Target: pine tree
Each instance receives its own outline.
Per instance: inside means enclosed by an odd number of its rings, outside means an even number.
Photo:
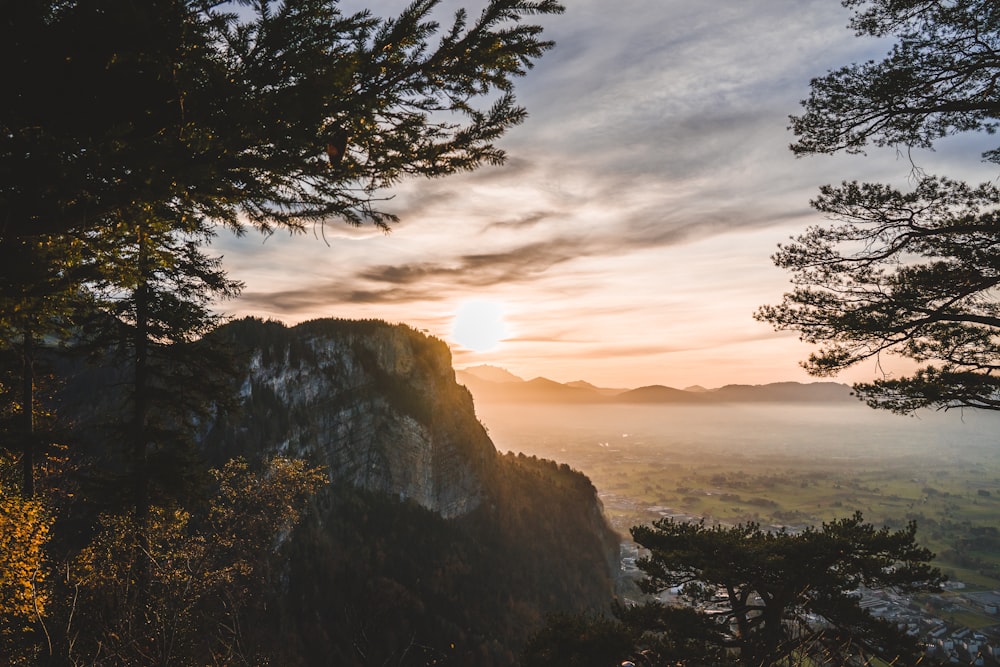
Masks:
[[[995,294],[1000,282],[1000,191],[992,184],[973,185],[927,174],[918,165],[912,172],[917,184],[908,193],[884,184],[849,181],[837,186],[825,186],[811,205],[834,221],[832,225],[815,225],[779,249],[774,263],[791,271],[794,288],[779,305],[762,307],[755,316],[781,330],[797,330],[805,341],[822,346],[803,365],[812,375],[831,375],[865,360],[879,361],[883,355],[899,355],[919,364],[912,374],[856,385],[856,393],[874,407],[906,413],[922,407],[1000,409],[1000,349],[997,345],[1000,316]],[[798,155],[862,152],[872,145],[909,153],[911,148],[932,148],[939,139],[966,132],[994,133],[1000,125],[1000,6],[992,0],[934,2],[927,0],[844,0],[843,5],[856,10],[850,25],[861,35],[898,39],[883,60],[852,64],[813,79],[803,113],[790,119],[798,139],[791,149]],[[982,153],[985,160],[1000,161],[1000,149]]]
[[[916,642],[893,624],[877,618],[859,607],[859,588],[911,591],[933,589],[943,579],[939,571],[928,564],[934,554],[915,544],[915,523],[900,531],[873,527],[858,513],[851,517],[833,521],[797,534],[767,531],[753,523],[724,527],[662,519],[649,526],[635,526],[631,531],[634,540],[651,553],[637,564],[647,576],[639,585],[649,594],[677,587],[696,611],[699,638],[736,652],[741,666],[765,667],[793,659],[809,661],[813,657],[830,664],[869,664],[873,657],[910,664],[917,654]],[[633,615],[633,621],[645,619],[653,631],[666,610],[654,603],[652,613]]]
[[[526,116],[511,94],[512,85],[553,43],[540,39],[541,27],[524,21],[525,17],[562,12],[555,0],[491,0],[475,21],[462,9],[435,43],[441,26],[432,18],[441,0],[416,0],[396,18],[379,19],[367,11],[345,16],[335,0],[263,1],[252,3],[250,16],[224,12],[224,3],[180,0],[66,2],[51,0],[14,6],[0,21],[0,53],[10,65],[0,76],[7,98],[0,114],[0,239],[110,225],[137,201],[167,207],[175,213],[164,218],[200,217],[242,228],[247,222],[264,230],[338,218],[354,223],[388,224],[394,217],[376,208],[380,190],[409,175],[440,176],[504,161],[504,153],[492,142]]]
[[[85,267],[82,258],[82,245],[78,240],[44,236],[19,239],[19,250],[11,259],[15,266],[7,266],[9,279],[0,291],[0,344],[5,359],[2,398],[8,404],[2,430],[4,436],[19,445],[22,472],[21,493],[26,498],[34,497],[37,458],[41,447],[45,446],[46,434],[37,429],[39,415],[49,411],[40,406],[36,394],[40,378],[39,365],[45,362],[37,357],[40,349],[45,347],[45,340],[69,336],[75,319],[89,306],[83,286]]]
[[[163,218],[154,207],[146,206],[129,213],[110,233],[95,234],[91,240],[96,257],[95,264],[105,271],[94,284],[106,315],[101,333],[90,342],[111,351],[112,358],[129,360],[123,374],[127,388],[120,411],[122,428],[119,438],[129,449],[119,454],[128,464],[131,488],[129,502],[140,525],[144,522],[155,490],[183,489],[185,454],[192,450],[195,427],[214,403],[225,402],[229,369],[226,356],[200,339],[217,326],[222,316],[212,310],[213,303],[237,296],[242,285],[225,277],[220,258],[207,255],[204,247],[214,235],[214,229],[204,220],[188,218],[180,222]]]

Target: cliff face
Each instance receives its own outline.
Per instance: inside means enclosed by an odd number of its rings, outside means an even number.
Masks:
[[[223,333],[247,360],[239,392],[242,411],[222,417],[209,431],[204,441],[216,457],[240,453],[279,453],[306,458],[327,468],[332,482],[410,500],[446,518],[461,517],[479,506],[497,452],[476,417],[470,393],[456,384],[446,344],[426,337],[406,327],[373,322],[313,321],[288,330],[279,324],[248,320],[231,324]]]
[[[554,463],[523,456],[499,455],[476,417],[470,393],[456,382],[447,345],[408,328],[378,322],[314,321],[291,328],[250,319],[229,324],[214,336],[241,358],[238,409],[222,413],[204,427],[203,448],[214,464],[238,455],[251,459],[284,453],[326,466],[331,483],[316,501],[315,511],[291,542],[283,595],[269,606],[279,619],[263,625],[281,628],[282,664],[441,664],[514,665],[521,644],[554,612],[581,613],[608,607],[618,539],[606,522],[594,487],[584,475]]]
[[[408,328],[379,322],[315,321],[292,327],[250,319],[230,323],[194,344],[199,358],[217,360],[220,347],[234,360],[232,376],[207,363],[196,378],[185,371],[147,388],[158,397],[158,410],[149,415],[151,430],[149,469],[152,502],[203,512],[214,483],[208,469],[241,455],[252,465],[280,454],[303,458],[326,469],[330,482],[315,496],[305,519],[276,545],[256,587],[253,604],[241,611],[241,650],[282,665],[475,665],[484,667],[516,665],[521,647],[550,614],[606,611],[610,605],[619,539],[606,523],[595,488],[585,476],[555,462],[514,454],[499,455],[476,417],[470,391],[456,383],[447,345]],[[72,463],[77,482],[91,489],[68,514],[84,536],[100,512],[128,507],[132,469],[124,431],[129,423],[131,369],[127,350],[108,349],[85,362],[79,354],[51,353],[65,382],[53,404],[61,419],[73,426]],[[162,351],[159,370],[169,371],[172,355]]]

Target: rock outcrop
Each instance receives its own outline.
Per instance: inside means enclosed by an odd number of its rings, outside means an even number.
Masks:
[[[245,320],[230,324],[221,332],[246,358],[240,390],[241,410],[214,423],[204,439],[214,458],[239,453],[277,453],[306,458],[327,468],[332,482],[413,501],[447,519],[469,514],[482,501],[484,484],[496,457],[495,449],[476,417],[470,393],[456,383],[447,345],[404,326],[371,321],[317,320],[290,329],[276,323]]]
[[[273,604],[294,636],[285,660],[327,664],[516,664],[519,647],[551,612],[584,613],[606,609],[611,600],[619,537],[609,528],[593,485],[585,476],[562,465],[521,455],[499,455],[476,416],[471,393],[456,382],[447,345],[406,327],[374,321],[317,320],[289,328],[277,323],[243,320],[229,324],[216,334],[243,359],[237,411],[220,414],[206,429],[202,444],[213,460],[281,454],[301,456],[326,467],[331,484],[318,500],[312,520],[297,534],[289,566],[286,598]]]
[[[331,482],[317,495],[307,519],[281,545],[278,568],[269,575],[267,599],[247,639],[279,664],[515,665],[522,644],[553,613],[584,613],[605,610],[610,606],[619,539],[606,522],[596,490],[586,477],[565,465],[516,454],[499,455],[476,416],[472,396],[456,379],[447,345],[407,327],[375,321],[316,320],[293,327],[247,318],[226,325],[196,344],[225,349],[235,362],[235,374],[229,382],[231,399],[198,411],[198,433],[185,464],[194,484],[205,481],[204,464],[217,466],[238,455],[253,463],[279,455],[300,457],[325,468]],[[85,435],[73,450],[104,478],[128,472],[127,457],[115,435],[127,421],[128,368],[121,354],[108,353],[105,363],[84,367],[70,359],[59,410]],[[169,481],[174,473],[162,465],[161,477]]]

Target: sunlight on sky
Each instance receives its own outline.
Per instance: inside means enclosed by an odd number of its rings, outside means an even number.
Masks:
[[[382,204],[401,219],[389,235],[332,221],[321,230],[296,237],[220,237],[217,245],[232,276],[247,285],[241,299],[220,306],[229,314],[270,317],[290,324],[317,317],[374,318],[405,323],[450,342],[456,367],[489,362],[526,378],[544,376],[562,382],[580,379],[618,388],[660,383],[676,387],[811,379],[798,365],[814,348],[752,319],[760,305],[777,303],[789,288],[788,276],[769,260],[779,243],[824,220],[808,206],[820,185],[854,179],[880,181],[907,189],[912,165],[890,149],[872,149],[868,155],[796,158],[789,151],[788,115],[798,113],[811,78],[848,63],[883,57],[888,45],[884,40],[858,39],[846,26],[850,11],[827,0],[784,0],[725,4],[622,0],[612,13],[601,0],[573,0],[564,16],[546,18],[546,36],[558,43],[517,86],[518,99],[531,115],[498,142],[508,153],[507,164],[453,177],[401,182]],[[977,182],[995,178],[994,168],[978,162],[984,139],[957,137],[913,156],[924,170]],[[891,358],[834,379],[861,382],[893,370]],[[365,2],[375,13],[390,14],[405,4],[395,0]],[[502,304],[502,312],[485,308],[474,316],[465,313],[477,303]],[[447,6],[479,7],[477,0],[449,0]]]
[[[482,300],[471,300],[460,303],[455,315],[450,339],[465,348],[478,352],[488,352],[496,349],[506,335],[506,329],[503,305],[497,302]]]

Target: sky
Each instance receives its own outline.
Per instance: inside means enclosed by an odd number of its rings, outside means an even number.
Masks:
[[[498,142],[508,153],[506,165],[443,178],[406,181],[392,191],[384,207],[402,219],[389,234],[332,221],[322,229],[298,235],[220,237],[216,243],[231,277],[246,283],[241,298],[221,305],[229,316],[257,315],[291,324],[320,317],[371,318],[404,323],[449,342],[456,368],[491,363],[527,379],[542,376],[561,382],[584,380],[606,387],[720,385],[814,380],[798,364],[813,348],[752,318],[758,306],[778,303],[789,288],[788,274],[770,262],[778,244],[824,220],[807,205],[820,185],[855,179],[887,182],[905,188],[911,173],[910,161],[890,149],[873,149],[865,156],[792,156],[788,116],[799,112],[811,78],[844,65],[884,56],[891,42],[856,37],[846,26],[851,14],[834,0],[566,0],[566,14],[544,18],[545,36],[557,43],[515,87],[530,117]],[[996,167],[981,163],[979,153],[993,146],[985,136],[959,136],[913,156],[925,171],[978,182],[997,178]],[[884,359],[882,368],[865,364],[833,379],[850,383],[904,370]],[[344,7],[365,5],[383,17],[396,13],[407,3],[397,0],[355,0]],[[444,9],[464,6],[477,14],[484,0],[444,0]]]

